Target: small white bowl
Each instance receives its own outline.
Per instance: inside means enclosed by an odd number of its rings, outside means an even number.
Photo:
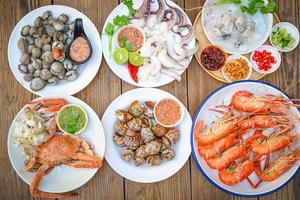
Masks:
[[[250,57],[250,61],[254,70],[259,73],[264,74],[269,74],[275,72],[279,67],[281,63],[281,55],[277,49],[277,48],[274,47],[269,45],[263,45],[251,53]],[[262,51],[265,50],[271,52],[274,57],[275,57],[276,61],[276,63],[272,65],[271,69],[269,71],[259,70],[257,63],[253,59],[253,58],[255,51]]]
[[[289,52],[293,50],[298,46],[299,42],[299,32],[297,28],[292,24],[288,22],[280,22],[273,26],[272,31],[269,37],[269,39],[273,47],[274,47],[280,51],[283,52]],[[273,44],[272,39],[272,33],[277,30],[278,27],[286,29],[288,33],[292,34],[291,35],[295,40],[293,47],[289,48],[287,48],[287,47],[283,49]]]
[[[85,110],[80,106],[76,104],[68,104],[64,106],[59,110],[59,111],[56,118],[56,122],[59,129],[64,133],[71,135],[77,135],[81,133],[86,129],[88,122],[88,116]],[[66,131],[61,128],[58,122],[59,117],[62,110],[67,107],[71,107],[69,106],[73,106],[78,108],[82,110],[86,118],[86,123],[84,127],[82,129],[75,133],[74,134],[66,132]]]
[[[181,123],[184,117],[184,107],[180,101],[176,99],[172,98],[165,98],[163,99],[162,99],[158,101],[157,102],[154,107],[153,112],[154,110],[154,117],[158,124],[159,124],[164,127],[170,128],[175,127]],[[170,99],[176,102],[180,107],[181,114],[180,118],[176,123],[171,125],[167,125],[163,124],[157,120],[155,111],[157,106],[160,101],[165,100],[167,99]]]
[[[251,77],[252,71],[252,65],[248,58],[242,55],[232,55],[228,57],[227,58],[225,64],[222,68],[222,74],[225,79],[229,82],[233,82],[233,81],[229,79],[227,75],[224,71],[224,67],[226,66],[226,62],[236,59],[240,59],[239,58],[246,60],[249,68],[249,72],[248,76],[243,80],[247,80]]]

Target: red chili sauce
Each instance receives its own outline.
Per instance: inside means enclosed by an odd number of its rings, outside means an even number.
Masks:
[[[129,26],[131,25],[124,27],[118,34],[117,39],[119,47],[125,48],[123,47],[125,47],[122,41],[122,38],[126,38],[126,43],[129,44],[131,43],[133,46],[133,52],[137,51],[141,49],[144,43],[144,39],[145,40],[143,32],[139,29],[133,26]]]
[[[209,70],[214,71],[218,70],[224,66],[226,59],[226,54],[221,49],[217,47],[212,45],[205,48],[201,53],[201,63],[205,68]]]

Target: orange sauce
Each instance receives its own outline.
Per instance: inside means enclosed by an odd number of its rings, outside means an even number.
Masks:
[[[124,28],[118,33],[117,39],[119,46],[124,48],[126,46],[123,46],[121,38],[124,37],[126,37],[127,44],[130,43],[133,45],[133,52],[138,51],[143,46],[144,42],[144,36],[142,31],[137,28],[133,26],[128,26]]]
[[[86,60],[90,55],[91,51],[90,52],[90,48],[86,40],[82,37],[77,37],[72,43],[71,45],[69,54],[73,61],[78,62],[82,62]]]
[[[170,126],[174,125],[181,119],[182,111],[181,113],[181,109],[180,105],[174,100],[169,98],[168,99],[164,99],[160,101],[159,101],[154,110],[155,116],[158,122],[159,122],[163,125]]]

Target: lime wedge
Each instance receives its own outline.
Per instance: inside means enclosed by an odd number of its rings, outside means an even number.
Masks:
[[[124,48],[119,48],[115,50],[113,54],[113,58],[117,64],[123,64],[127,62],[128,60],[128,51]]]
[[[141,55],[141,54],[137,52],[133,52],[129,54],[129,61],[132,65],[136,66],[140,66],[143,65],[144,59]]]

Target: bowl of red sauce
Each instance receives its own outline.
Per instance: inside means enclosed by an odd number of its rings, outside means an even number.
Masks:
[[[178,100],[171,98],[164,98],[166,99],[162,99],[155,104],[154,111],[154,117],[157,122],[161,125],[165,127],[174,127],[180,124],[183,119],[184,115],[184,108],[182,104]]]
[[[126,46],[127,45],[132,46],[132,52],[137,52],[141,49],[145,42],[145,34],[143,30],[139,27],[134,25],[127,25],[122,27],[118,30],[117,37],[117,44],[119,48],[125,48]]]
[[[222,49],[214,45],[211,45],[203,49],[200,55],[200,59],[202,66],[208,70],[212,71],[216,71],[220,69],[224,66],[226,61],[227,55]]]

